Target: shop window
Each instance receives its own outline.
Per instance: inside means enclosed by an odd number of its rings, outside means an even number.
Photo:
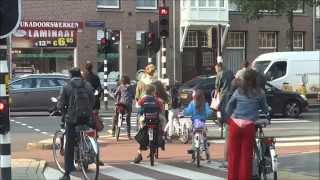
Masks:
[[[272,65],[266,74],[266,77],[268,81],[271,81],[282,77],[286,75],[287,69],[287,62],[283,61],[279,62],[276,62],[273,64]]]
[[[296,50],[302,50],[304,47],[304,32],[294,32],[293,37],[293,48]]]
[[[277,45],[277,36],[276,32],[259,32],[259,36],[258,38],[259,44],[259,48],[266,49],[276,49]]]
[[[229,32],[227,36],[226,45],[227,48],[245,48],[245,32]]]
[[[213,66],[214,62],[214,58],[213,57],[212,52],[203,52],[202,55],[202,66],[206,67]]]
[[[197,31],[189,31],[188,30],[187,35],[185,42],[185,46],[186,48],[190,48],[197,47],[198,46],[198,42]]]
[[[119,1],[121,0],[98,0],[96,1],[97,7],[98,8],[118,8],[120,7],[120,3]]]
[[[157,0],[136,0],[136,8],[139,9],[157,9]]]

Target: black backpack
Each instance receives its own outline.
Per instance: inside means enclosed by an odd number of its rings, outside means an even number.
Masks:
[[[69,117],[67,123],[74,124],[84,124],[90,122],[91,118],[92,110],[89,105],[90,103],[89,97],[90,98],[88,90],[85,86],[85,82],[82,80],[80,87],[75,85],[71,82],[71,93],[69,98],[68,113]]]

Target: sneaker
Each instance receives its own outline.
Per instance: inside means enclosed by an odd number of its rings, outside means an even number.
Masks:
[[[59,178],[59,180],[70,180],[70,175],[65,173],[62,177]]]
[[[133,162],[137,164],[141,162],[142,160],[142,155],[140,154],[138,154],[135,158]]]

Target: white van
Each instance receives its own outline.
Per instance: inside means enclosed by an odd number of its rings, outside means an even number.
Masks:
[[[276,52],[263,54],[257,57],[252,64],[255,69],[260,72],[263,72],[270,83],[271,84],[280,89],[284,89],[284,86],[288,88],[293,91],[298,91],[299,87],[300,89],[303,83],[306,87],[306,92],[309,97],[314,97],[320,93],[320,51],[293,51],[291,52]]]

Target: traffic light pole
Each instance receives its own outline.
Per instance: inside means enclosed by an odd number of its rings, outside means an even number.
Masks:
[[[107,64],[108,66],[107,53],[107,48],[104,48],[104,102],[105,110],[108,110],[108,96],[109,94],[107,81],[108,79],[108,68]],[[104,38],[107,38],[107,30],[105,27],[104,32]]]
[[[9,108],[9,96],[7,93],[8,82],[9,76],[8,61],[3,59],[0,59],[0,122],[0,168],[0,172],[1,174],[0,179],[7,180],[11,180],[11,147],[10,136],[9,129],[10,131]]]

